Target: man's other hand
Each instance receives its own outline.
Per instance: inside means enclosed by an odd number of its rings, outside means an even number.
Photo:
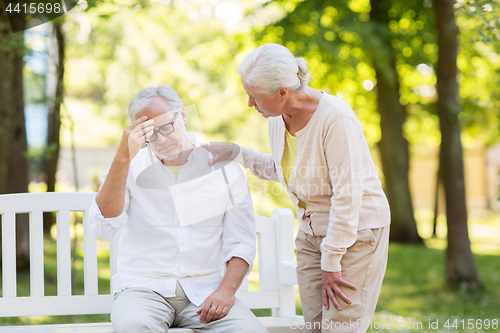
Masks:
[[[208,297],[200,307],[197,312],[197,314],[201,314],[200,319],[200,323],[206,322],[207,324],[211,322],[222,318],[226,316],[230,309],[233,305],[235,300],[234,292],[228,289],[221,286]]]

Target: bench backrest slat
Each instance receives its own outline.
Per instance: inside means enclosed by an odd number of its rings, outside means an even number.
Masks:
[[[97,245],[96,238],[91,231],[88,219],[88,213],[84,211],[83,216],[83,223],[84,233],[83,237],[84,249],[84,291],[85,295],[98,295],[98,277],[97,254]]]
[[[33,297],[37,297],[44,296],[44,260],[43,227],[43,211],[34,211],[29,214],[29,229],[30,263],[30,295]]]
[[[276,234],[275,221],[271,219],[259,216],[256,216],[256,224],[258,231],[257,235],[258,245],[259,275],[259,290],[263,291],[278,290],[278,276],[276,256],[277,256]]]
[[[3,297],[8,298],[17,296],[16,266],[16,234],[15,213],[5,213],[2,218],[2,273]]]
[[[57,296],[71,296],[71,248],[70,225],[70,214],[69,210],[62,210],[57,212],[57,284]]]
[[[272,213],[271,218],[276,221],[276,231],[279,236],[277,238],[277,258],[279,258],[278,274],[280,282],[279,287],[280,291],[279,296],[280,300],[279,301],[280,307],[272,312],[273,316],[294,316],[296,311],[295,302],[295,285],[297,282],[294,270],[295,263],[294,246],[293,241],[294,237],[293,222],[294,218],[293,213],[290,209],[275,209]]]

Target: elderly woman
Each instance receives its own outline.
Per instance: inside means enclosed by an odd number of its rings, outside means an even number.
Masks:
[[[241,147],[244,164],[259,178],[281,182],[296,206],[300,226],[296,240],[298,285],[307,332],[365,332],[373,316],[386,268],[388,248],[390,213],[389,206],[377,175],[361,125],[351,107],[342,99],[308,86],[310,76],[307,64],[303,58],[295,58],[286,47],[275,44],[267,44],[260,47],[247,56],[237,70],[249,99],[248,106],[253,107],[264,117],[269,119],[268,129],[272,154],[259,153],[249,148]],[[225,154],[220,150],[214,154],[218,160]]]

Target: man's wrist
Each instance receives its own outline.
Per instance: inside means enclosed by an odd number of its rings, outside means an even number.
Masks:
[[[239,257],[233,256],[227,263],[227,270],[226,274],[219,287],[220,289],[225,290],[234,294],[235,294],[241,283],[242,282],[246,272],[248,270],[249,264],[243,259]]]
[[[223,291],[226,291],[234,295],[236,292],[239,286],[233,285],[230,283],[225,282],[223,281],[219,286],[218,290],[219,289]]]
[[[130,164],[130,160],[129,156],[125,156],[125,154],[121,153],[118,151],[114,159],[114,163],[118,165],[125,166],[129,167],[127,166]]]

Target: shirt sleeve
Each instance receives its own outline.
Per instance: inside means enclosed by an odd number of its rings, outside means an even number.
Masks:
[[[267,154],[255,151],[254,149],[240,146],[243,163],[242,165],[246,168],[249,168],[252,173],[257,177],[264,180],[270,180],[279,182],[279,179],[275,163],[272,154]]]
[[[126,222],[128,218],[127,211],[129,206],[130,198],[130,193],[128,187],[125,190],[125,198],[124,207],[122,213],[116,217],[108,218],[103,217],[100,209],[95,199],[92,202],[89,211],[89,221],[91,229],[96,237],[103,239],[108,239],[112,238],[116,231]],[[101,186],[99,190],[101,189],[104,183],[109,172],[109,166],[105,174],[101,178]]]
[[[342,270],[341,260],[347,249],[354,244],[357,238],[357,232],[363,192],[363,166],[362,159],[363,133],[360,124],[348,117],[341,116],[334,121],[327,130],[325,141],[325,153],[332,189],[331,205],[327,233],[321,244],[321,268],[326,271],[337,272]]]
[[[229,181],[233,205],[227,210],[224,216],[223,232],[222,236],[223,246],[223,256],[226,267],[229,260],[233,257],[238,257],[244,260],[248,263],[249,267],[246,274],[249,274],[252,269],[256,253],[256,233],[255,220],[252,199],[245,176],[239,166],[235,162],[224,167]]]

